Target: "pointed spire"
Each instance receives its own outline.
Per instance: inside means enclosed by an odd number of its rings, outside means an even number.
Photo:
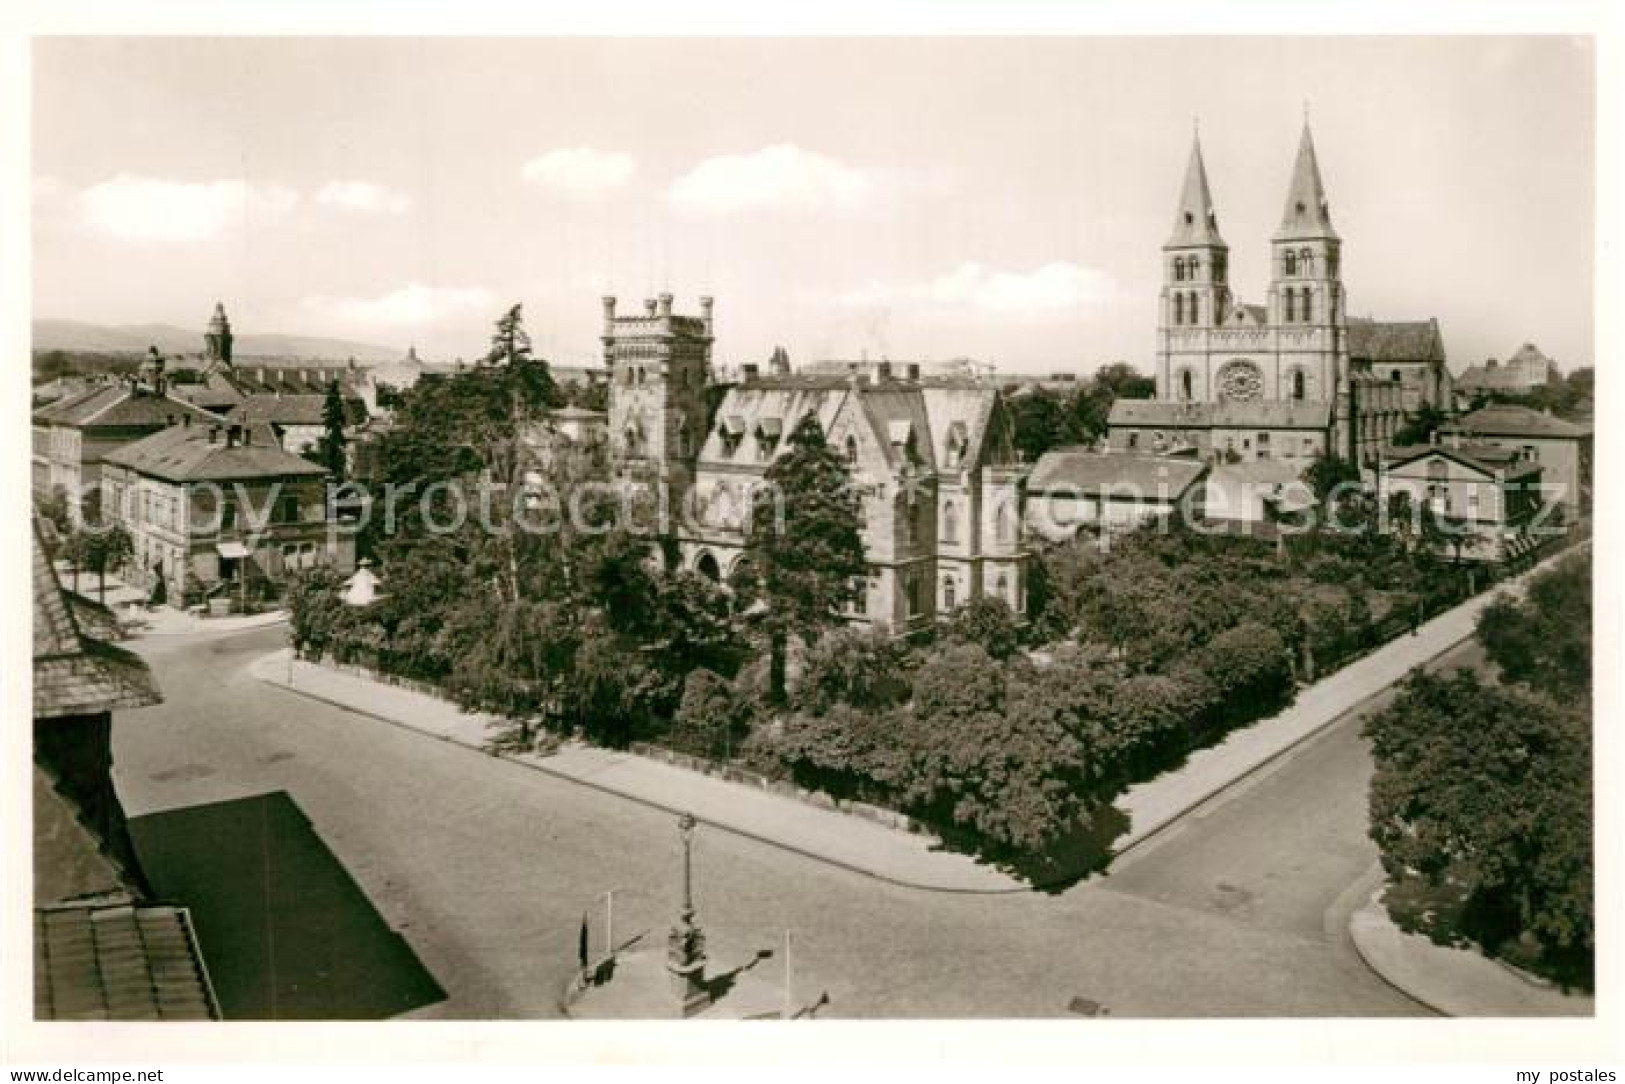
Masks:
[[[1319,168],[1309,123],[1307,111],[1280,227],[1275,234],[1275,240],[1338,238],[1331,222],[1329,207]]]
[[[1165,248],[1177,248],[1201,246],[1227,247],[1219,232],[1216,215],[1201,150],[1199,135],[1193,131],[1193,141],[1191,154],[1178,206],[1173,230]]]

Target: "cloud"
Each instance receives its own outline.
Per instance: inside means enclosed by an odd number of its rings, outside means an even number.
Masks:
[[[298,203],[298,193],[276,185],[254,185],[238,180],[219,180],[208,182],[182,182],[122,172],[81,192],[77,200],[81,220],[89,228],[121,239],[137,241],[181,242],[208,239],[251,214],[272,215],[285,213]]]
[[[1032,315],[1070,311],[1110,301],[1118,294],[1115,281],[1105,272],[1064,261],[1052,261],[1025,273],[994,269],[973,261],[966,261],[944,274],[922,282],[899,285],[873,283],[841,295],[838,300],[845,305],[865,307],[924,306],[979,310],[986,313]]]
[[[495,305],[494,295],[482,287],[442,287],[413,282],[376,297],[365,298],[312,295],[301,300],[300,306],[307,311],[341,324],[374,327],[397,327],[425,325],[493,309]]]
[[[747,154],[718,156],[703,161],[671,184],[667,197],[677,210],[698,216],[780,209],[805,210],[849,210],[868,202],[877,188],[875,180],[859,170],[835,159],[785,143]]]
[[[636,160],[628,153],[600,151],[586,146],[553,150],[527,161],[520,171],[525,180],[577,198],[593,198],[625,186],[636,171]]]
[[[401,214],[411,206],[411,198],[404,194],[370,182],[351,180],[347,181],[335,180],[327,184],[316,193],[315,200],[320,204],[358,212],[374,214]]]

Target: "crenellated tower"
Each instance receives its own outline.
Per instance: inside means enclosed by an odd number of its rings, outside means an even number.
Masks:
[[[666,483],[675,498],[693,481],[695,465],[706,435],[706,389],[709,382],[713,336],[713,300],[709,297],[699,298],[700,316],[677,315],[672,311],[673,295],[665,293],[644,302],[642,313],[617,316],[615,297],[603,297],[603,348],[609,380],[609,422],[611,447],[618,471],[625,475]]]

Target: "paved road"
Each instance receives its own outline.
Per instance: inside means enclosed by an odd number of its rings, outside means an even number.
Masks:
[[[1373,854],[1364,837],[1363,791],[1370,764],[1351,720],[1335,726],[1128,858],[1112,874],[1056,895],[968,897],[896,888],[721,832],[704,832],[697,845],[698,915],[712,937],[713,959],[726,967],[793,934],[797,1000],[830,992],[829,1015],[859,1017],[1058,1016],[1075,996],[1101,1002],[1114,1016],[1388,1015],[1422,1011],[1361,966],[1348,947],[1342,916],[1357,903]],[[454,1019],[557,1016],[558,994],[572,974],[581,915],[605,889],[616,888],[616,937],[647,930],[661,938],[670,920],[677,876],[675,834],[669,818],[628,802],[283,692],[250,678],[244,667],[280,642],[278,628],[221,638],[177,637],[139,642],[167,695],[164,705],[120,715],[115,725],[116,781],[130,815],[286,789],[389,924],[400,930],[450,997],[413,1015]],[[757,975],[780,975],[778,958],[758,964]]]

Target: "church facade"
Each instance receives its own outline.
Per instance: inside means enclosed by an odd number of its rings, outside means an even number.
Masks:
[[[831,446],[846,459],[860,497],[860,527],[868,568],[845,618],[900,634],[922,628],[971,599],[997,596],[1019,614],[1025,607],[1028,560],[1020,532],[1022,480],[1026,472],[1014,450],[1010,421],[997,388],[971,380],[921,376],[917,368],[882,363],[871,371],[793,373],[781,352],[766,372],[744,365],[738,382],[722,387],[711,381],[712,303],[702,297],[699,317],[673,313],[671,295],[663,294],[632,315],[617,314],[615,298],[605,298],[602,342],[609,379],[609,440],[616,471],[624,480],[652,484],[666,496],[665,534],[674,564],[725,583],[745,564],[749,510],[771,464],[788,449],[790,435],[803,416],[816,416]],[[712,414],[708,400],[720,396]]]
[[[1205,459],[1308,459],[1331,453],[1357,463],[1368,462],[1405,420],[1408,400],[1414,410],[1417,380],[1379,377],[1368,360],[1354,357],[1342,262],[1342,239],[1336,231],[1310,128],[1305,123],[1292,171],[1280,224],[1269,239],[1271,276],[1262,304],[1244,302],[1233,293],[1229,276],[1229,247],[1222,235],[1199,141],[1193,145],[1170,236],[1162,248],[1162,273],[1154,370],[1156,399],[1116,402],[1111,415],[1109,442],[1114,451],[1193,451]],[[1355,324],[1369,338],[1370,320]],[[1443,369],[1442,348],[1436,366]]]

